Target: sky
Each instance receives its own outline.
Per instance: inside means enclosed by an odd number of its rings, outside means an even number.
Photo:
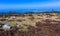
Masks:
[[[57,11],[60,11],[60,0],[0,0],[0,10],[8,10],[21,9],[40,9],[44,10],[47,9],[45,10],[52,9],[53,9]]]

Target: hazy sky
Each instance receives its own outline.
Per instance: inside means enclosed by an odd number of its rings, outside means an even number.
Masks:
[[[60,0],[0,0],[0,10],[1,10],[5,9],[3,10],[9,9],[38,9],[36,8],[43,9],[52,9],[52,8],[56,10],[60,10]]]

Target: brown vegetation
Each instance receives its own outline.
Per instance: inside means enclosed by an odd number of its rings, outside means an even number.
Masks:
[[[39,15],[39,14],[36,15],[35,13],[34,15],[29,15],[30,16],[20,15],[23,16],[23,18],[20,17],[21,18],[21,20],[17,20],[20,21],[20,23],[23,22],[25,28],[26,26],[29,26],[27,27],[28,30],[27,31],[19,30],[20,28],[18,28],[16,26],[11,28],[11,29],[6,31],[2,29],[0,29],[0,36],[60,36],[60,21],[57,19],[58,17],[56,15],[53,14],[44,14],[44,15]],[[33,23],[35,23],[35,26],[32,26]],[[26,22],[30,22],[30,23],[26,23]],[[30,24],[30,25],[27,24]],[[28,17],[26,18],[26,17]],[[27,21],[25,22],[25,21]],[[16,23],[14,22],[14,23]],[[58,15],[59,16],[59,15]],[[55,17],[56,16],[56,17]],[[42,18],[41,17],[42,17]],[[56,17],[57,17],[57,18]],[[24,18],[24,19],[23,19]],[[39,19],[38,18],[39,18]],[[40,18],[41,18],[41,19]],[[23,21],[24,21],[24,22]],[[25,22],[25,23],[24,22]]]

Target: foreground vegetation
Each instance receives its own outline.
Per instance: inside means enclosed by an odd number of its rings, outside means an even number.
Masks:
[[[6,24],[4,23],[8,23],[13,27],[9,30],[5,31],[6,30],[0,31],[0,35],[2,36],[60,36],[60,13],[44,13],[42,14],[29,14],[15,15],[7,15],[9,16],[5,15],[2,17],[0,17],[0,22]],[[4,19],[6,20],[3,20]],[[2,33],[1,34],[1,32],[2,32]],[[3,34],[4,34],[5,35],[3,35]]]

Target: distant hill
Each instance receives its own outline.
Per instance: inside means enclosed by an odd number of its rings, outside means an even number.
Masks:
[[[53,11],[51,10],[49,11],[37,9],[22,9],[18,10],[0,10],[0,14],[34,14],[45,13],[52,13],[52,12],[56,13],[60,13],[60,11]]]

